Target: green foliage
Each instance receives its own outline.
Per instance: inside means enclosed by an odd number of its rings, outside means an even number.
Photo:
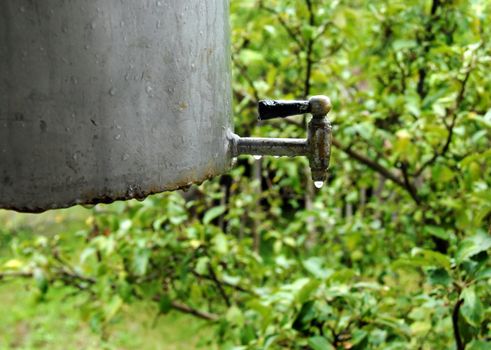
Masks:
[[[235,110],[238,134],[277,137],[304,137],[305,131],[303,116],[257,126],[255,108],[258,98],[300,98],[316,94],[329,94],[334,104],[333,118],[335,139],[330,179],[322,191],[312,189],[306,159],[241,159],[231,173],[185,193],[173,193],[150,197],[144,201],[95,207],[85,229],[77,233],[83,249],[66,246],[64,236],[11,240],[14,257],[4,265],[5,276],[34,276],[41,296],[60,285],[87,296],[86,318],[96,331],[103,332],[124,305],[143,299],[155,302],[162,315],[174,309],[208,320],[216,326],[215,342],[225,349],[489,349],[491,338],[491,268],[490,261],[491,187],[491,93],[489,26],[491,7],[487,1],[349,1],[233,0],[232,7]]]

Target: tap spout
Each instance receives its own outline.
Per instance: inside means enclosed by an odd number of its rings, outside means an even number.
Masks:
[[[294,157],[295,156],[306,156],[308,153],[309,147],[306,139],[275,138],[238,137],[237,139],[235,156],[242,155],[257,155],[280,156]]]
[[[331,108],[331,103],[328,97],[324,96],[314,96],[308,101],[261,101],[259,105],[259,120],[272,119],[275,114],[279,117],[285,117],[301,113],[310,113],[313,117],[308,125],[307,139],[271,138],[241,137],[234,134],[232,138],[232,152],[234,157],[241,155],[254,155],[261,156],[265,155],[274,156],[286,156],[290,157],[299,156],[306,156],[309,160],[313,182],[326,182],[330,159],[332,139],[332,128],[327,116]]]

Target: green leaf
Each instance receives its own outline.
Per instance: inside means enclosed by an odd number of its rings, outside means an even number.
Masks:
[[[409,260],[410,264],[414,266],[428,267],[432,266],[437,267],[441,267],[446,269],[450,269],[450,258],[447,256],[438,252],[419,248],[414,248],[412,252],[412,256]]]
[[[244,322],[244,316],[241,309],[237,306],[236,305],[232,305],[228,310],[226,314],[226,318],[227,320],[228,321],[234,325],[241,326],[243,326]]]
[[[431,331],[432,325],[430,321],[417,321],[413,323],[410,325],[411,331],[414,336],[419,336],[427,334],[430,329]]]
[[[452,282],[452,278],[446,270],[442,268],[437,268],[439,269],[432,269],[429,273],[429,280],[431,284],[435,285],[439,285],[448,286]]]
[[[163,314],[166,314],[172,310],[172,301],[168,294],[165,294],[161,296],[159,300],[159,312]]]
[[[255,63],[259,63],[264,62],[264,59],[263,54],[257,51],[246,49],[243,50],[241,50],[240,54],[240,58],[241,60],[246,66]]]
[[[134,257],[133,266],[135,274],[141,276],[145,274],[147,270],[148,263],[150,256],[150,250],[146,249],[141,249],[136,252]]]
[[[47,279],[43,270],[36,268],[33,273],[34,278],[37,286],[41,293],[45,295],[48,290],[49,284]]]
[[[208,273],[208,266],[210,259],[207,257],[200,257],[197,261],[195,271],[199,274],[204,275]]]
[[[375,318],[375,322],[382,325],[386,326],[390,328],[395,332],[404,337],[410,337],[410,330],[408,326],[403,322],[405,321],[384,314],[380,314]]]
[[[326,338],[320,336],[316,336],[308,339],[308,345],[310,346],[312,350],[330,350],[335,348],[326,340]]]
[[[458,246],[455,258],[457,263],[459,264],[465,260],[483,251],[488,250],[491,246],[491,236],[483,232],[479,232],[479,233],[462,241]]]
[[[228,243],[226,235],[222,233],[220,233],[215,236],[213,240],[214,246],[215,251],[223,255],[227,254],[229,250],[228,245]]]
[[[21,261],[17,259],[11,259],[4,264],[4,268],[8,269],[9,270],[17,270],[23,267],[24,265],[25,264]]]
[[[249,324],[246,324],[242,329],[240,333],[240,337],[241,341],[242,344],[246,345],[253,341],[257,338],[257,335],[253,326]]]
[[[483,306],[479,298],[476,293],[474,286],[470,286],[472,287],[467,288],[461,293],[461,297],[464,301],[464,302],[460,310],[462,315],[467,322],[471,325],[478,328],[483,320]]]
[[[117,295],[113,297],[109,303],[105,305],[104,309],[105,321],[108,322],[113,319],[122,306],[123,305],[123,301],[119,295]]]
[[[301,288],[297,295],[297,300],[301,303],[305,303],[311,296],[319,287],[321,283],[319,280],[312,279],[306,284]]]
[[[366,343],[367,338],[368,340],[369,333],[366,331],[362,329],[354,329],[353,332],[351,342],[351,344],[361,346]]]
[[[405,49],[409,49],[417,46],[417,45],[416,41],[412,40],[408,40],[398,39],[400,40],[395,40],[392,45],[395,51],[399,51]]]
[[[292,325],[292,328],[298,331],[302,332],[307,330],[309,326],[311,319],[312,321],[315,317],[315,302],[311,300],[312,301],[308,301],[302,305],[301,309],[294,321]]]
[[[491,279],[491,267],[490,267],[483,270],[476,274],[475,279],[477,281],[482,280]]]
[[[450,238],[450,236],[448,232],[444,229],[440,227],[436,226],[425,226],[425,231],[429,234],[433,236],[437,237],[444,240],[449,240]]]
[[[212,221],[221,215],[226,211],[226,207],[224,206],[218,206],[210,209],[206,212],[203,218],[203,224],[207,225]]]
[[[487,350],[491,349],[491,342],[488,342],[480,340],[474,340],[466,346],[465,350]]]
[[[305,269],[309,272],[314,276],[320,279],[325,279],[332,275],[334,271],[332,269],[328,269],[324,268],[323,263],[324,265],[324,259],[317,257],[312,257],[303,261],[302,263]]]

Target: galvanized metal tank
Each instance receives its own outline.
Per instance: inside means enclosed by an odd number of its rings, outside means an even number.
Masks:
[[[152,193],[177,189],[227,171],[231,162],[228,136],[232,128],[229,56],[228,0],[42,0],[0,0],[0,207],[32,212],[69,206],[78,203],[108,202],[119,199],[138,198]]]

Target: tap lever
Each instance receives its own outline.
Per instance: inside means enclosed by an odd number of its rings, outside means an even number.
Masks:
[[[259,113],[258,120],[267,120],[275,118],[283,118],[296,115],[309,113],[313,115],[314,118],[324,118],[330,111],[332,107],[330,99],[325,96],[313,96],[307,101],[264,100],[259,101]]]
[[[261,100],[258,105],[259,113],[258,120],[267,120],[277,118],[283,118],[287,117],[301,114],[310,113],[310,105],[309,101],[297,101],[275,100]]]

